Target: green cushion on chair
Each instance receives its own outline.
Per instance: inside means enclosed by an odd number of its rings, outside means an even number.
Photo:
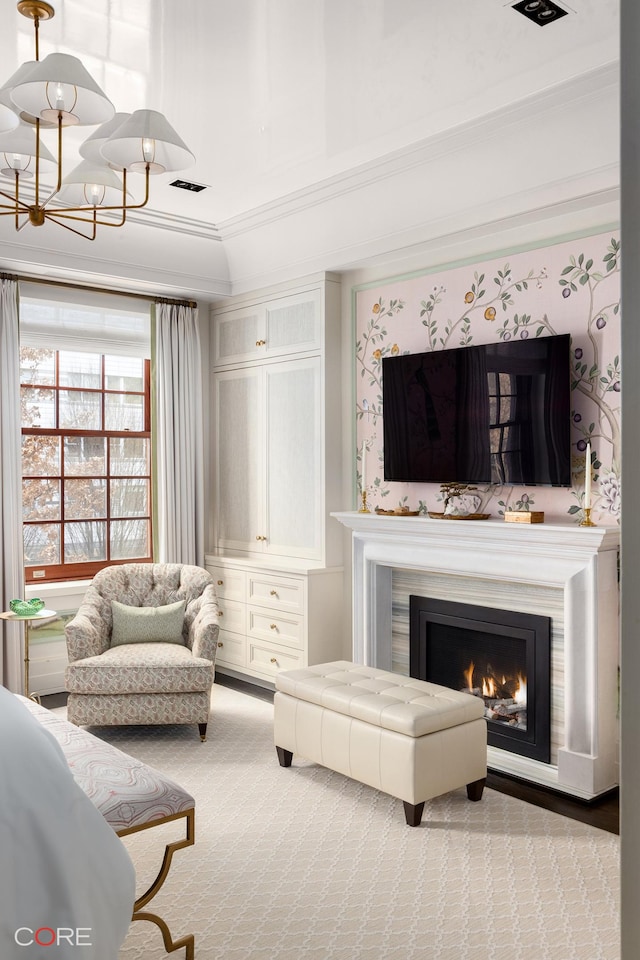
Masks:
[[[128,606],[112,599],[113,626],[110,646],[143,642],[160,642],[183,643],[182,633],[184,620],[185,600],[157,607],[142,607]]]

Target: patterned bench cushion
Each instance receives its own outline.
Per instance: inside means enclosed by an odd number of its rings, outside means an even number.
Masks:
[[[20,696],[20,700],[55,738],[62,749],[75,780],[115,832],[150,824],[154,821],[190,810],[195,806],[195,799],[179,785],[157,770],[106,743],[87,731],[79,728],[34,702]]]
[[[98,656],[88,657],[69,665],[65,675],[67,690],[71,693],[91,694],[176,693],[208,691],[213,683],[214,666],[210,660],[194,657],[188,647],[179,644],[147,642],[143,644],[124,644],[113,647]]]

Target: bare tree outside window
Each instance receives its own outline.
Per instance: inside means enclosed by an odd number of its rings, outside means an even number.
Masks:
[[[34,580],[34,570],[39,572],[38,580],[58,580],[91,575],[110,562],[151,559],[150,362],[133,357],[112,357],[95,354],[21,347],[21,394],[24,544],[27,581]]]

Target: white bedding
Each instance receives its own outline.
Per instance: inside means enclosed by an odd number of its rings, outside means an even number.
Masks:
[[[135,870],[121,841],[74,780],[58,743],[8,690],[0,686],[0,959],[5,960],[79,960],[116,960],[130,923],[135,896]]]

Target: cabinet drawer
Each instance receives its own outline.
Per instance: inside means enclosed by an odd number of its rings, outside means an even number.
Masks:
[[[216,664],[224,665],[225,664],[244,667],[246,663],[246,643],[244,637],[229,633],[225,631],[220,631],[218,641],[218,647],[216,657]]]
[[[276,646],[278,645],[249,643],[249,667],[271,678],[281,669],[296,669],[304,666],[302,652],[298,653]]]
[[[304,634],[304,618],[279,614],[266,611],[260,608],[250,607],[248,611],[248,625],[247,632],[250,637],[260,638],[264,640],[271,641],[288,646],[302,649]]]
[[[214,579],[214,585],[218,597],[234,600],[243,601],[245,597],[246,581],[246,573],[242,571],[230,568],[209,566],[208,571]]]
[[[257,575],[249,574],[247,588],[248,602],[274,608],[279,610],[304,613],[304,581],[291,578],[280,577],[273,575]]]
[[[219,598],[218,603],[220,612],[219,621],[220,630],[229,631],[236,633],[243,634],[246,632],[246,605],[237,601]]]

